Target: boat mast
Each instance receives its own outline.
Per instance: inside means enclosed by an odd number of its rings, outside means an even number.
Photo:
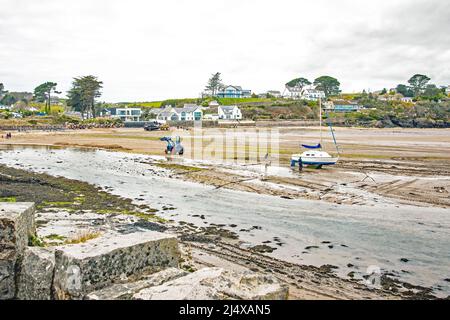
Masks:
[[[320,145],[322,146],[323,135],[322,134],[322,112],[321,99],[319,96],[319,115],[320,131]]]

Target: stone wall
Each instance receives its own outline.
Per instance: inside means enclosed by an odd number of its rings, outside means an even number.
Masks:
[[[0,203],[0,299],[13,299],[16,294],[17,269],[19,268],[29,241],[29,237],[35,235],[34,212],[34,203]]]
[[[166,233],[144,230],[123,233],[111,230],[97,238],[81,243],[44,248],[40,247],[28,247],[30,236],[36,236],[34,217],[34,205],[30,203],[0,203],[0,300],[10,299],[31,300],[74,299],[111,300],[136,299],[140,300],[163,299],[287,299],[287,287],[281,284],[272,276],[248,272],[233,272],[220,268],[207,268],[191,273],[178,269],[180,254],[176,237]]]

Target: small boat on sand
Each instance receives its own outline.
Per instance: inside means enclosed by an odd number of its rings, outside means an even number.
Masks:
[[[308,149],[308,150],[300,154],[293,154],[291,157],[291,167],[295,167],[298,165],[301,170],[304,165],[309,166],[315,166],[319,168],[326,165],[334,165],[339,161],[339,156],[336,157],[331,156],[329,153],[322,150],[322,109],[321,102],[319,99],[319,104],[320,134],[320,143],[316,145],[307,145],[303,144],[302,147]],[[337,151],[339,155],[339,149],[337,145],[333,129],[332,128],[331,123],[329,123],[330,128]]]
[[[299,154],[293,154],[291,158],[291,166],[293,167],[297,165],[302,166],[304,165],[321,167],[325,165],[335,165],[339,158],[337,157],[333,157],[325,151],[313,150],[309,150]]]

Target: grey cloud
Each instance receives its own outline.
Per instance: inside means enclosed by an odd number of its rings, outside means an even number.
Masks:
[[[195,96],[202,90],[210,72],[221,71],[225,81],[247,87],[257,92],[272,89],[282,89],[284,83],[292,77],[305,76],[312,79],[323,74],[335,75],[341,82],[344,90],[349,91],[393,85],[404,81],[415,72],[429,74],[437,84],[450,84],[449,62],[450,58],[450,2],[446,0],[406,0],[367,2],[348,0],[319,0],[312,2],[289,0],[271,1],[231,0],[209,1],[205,0],[152,2],[141,0],[124,1],[106,0],[39,0],[0,0],[0,80],[13,90],[31,90],[41,82],[49,80],[58,82],[62,91],[67,91],[72,77],[89,73],[98,75],[105,82],[104,99],[113,101],[161,99],[165,98]],[[227,13],[233,1],[240,9],[232,14]]]

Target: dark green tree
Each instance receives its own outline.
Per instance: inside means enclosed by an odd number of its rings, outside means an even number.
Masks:
[[[210,91],[213,97],[214,96],[215,96],[218,90],[223,86],[221,78],[221,74],[222,73],[218,72],[214,74],[213,74],[209,80],[206,86],[206,90]]]
[[[415,75],[411,77],[408,81],[414,93],[414,96],[418,96],[422,93],[430,79],[428,76],[420,74],[415,74]]]
[[[311,85],[311,82],[307,79],[302,77],[291,80],[287,84],[286,82],[286,87],[294,88],[295,87],[300,88],[300,90],[309,85]]]
[[[403,84],[398,84],[396,88],[396,91],[406,97],[413,97],[414,95],[413,89],[412,91],[411,88]]]
[[[83,116],[83,118],[87,110],[86,111],[87,108],[85,104],[83,104],[81,95],[81,91],[79,87],[72,87],[67,93],[67,105],[74,111],[80,112]]]
[[[5,91],[4,88],[4,84],[2,83],[0,83],[0,100],[2,99],[3,95],[7,93],[9,91]]]
[[[45,102],[45,111],[47,114],[50,113],[51,109],[51,97],[52,93],[61,93],[57,91],[56,90],[57,83],[51,82],[45,82],[34,89],[34,100],[38,102]]]
[[[2,104],[8,106],[15,104],[17,101],[17,100],[14,96],[9,93],[6,93],[2,98],[0,102],[0,104]]]
[[[340,87],[340,83],[337,79],[330,76],[322,76],[314,80],[314,85],[317,90],[321,90],[325,93],[326,97],[332,96],[333,95],[337,95],[341,92]]]
[[[430,100],[434,100],[437,101],[442,98],[446,96],[444,94],[443,96],[442,90],[435,85],[433,84],[428,84],[425,88],[423,94],[424,97]]]
[[[72,88],[68,92],[68,99],[67,103],[73,110],[81,112],[83,116],[90,113],[95,119],[96,115],[96,104],[95,99],[101,96],[101,90],[103,87],[103,82],[99,81],[95,76],[90,75],[73,79]]]

